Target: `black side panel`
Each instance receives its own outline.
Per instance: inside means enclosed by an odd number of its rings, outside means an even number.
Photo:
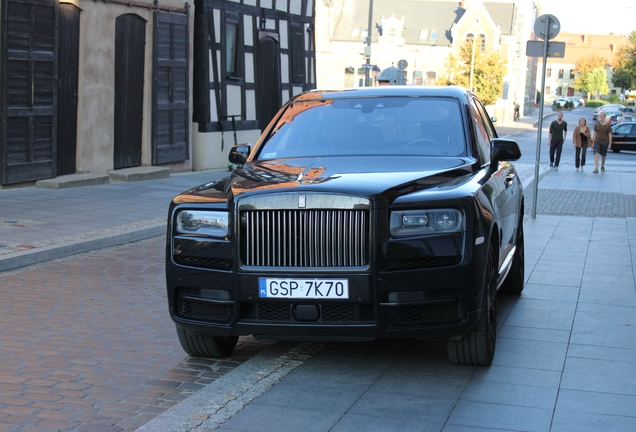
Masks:
[[[258,49],[257,74],[257,113],[260,131],[263,131],[272,119],[281,106],[281,87],[280,64],[280,51],[278,42],[269,35],[259,40]]]
[[[156,13],[155,20],[154,54],[153,113],[152,139],[153,145],[153,165],[163,164],[182,161],[189,158],[189,129],[190,121],[189,117],[188,92],[188,36],[189,32],[187,16],[163,13]]]
[[[59,7],[59,34],[58,57],[58,75],[60,82],[58,105],[57,166],[57,175],[73,174],[76,170],[77,111],[78,95],[78,71],[80,16],[80,9],[69,3],[62,3]]]
[[[56,173],[57,84],[56,79],[57,63],[57,22],[58,4],[56,0],[19,1],[11,0],[3,0],[2,42],[2,134],[0,142],[1,155],[1,184],[11,184],[53,177]]]
[[[115,53],[115,94],[114,137],[114,168],[117,169],[141,165],[141,148],[143,117],[143,104],[145,32],[146,22],[139,16],[132,14],[120,15],[116,20]]]

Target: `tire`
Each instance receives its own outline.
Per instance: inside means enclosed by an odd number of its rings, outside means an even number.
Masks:
[[[524,290],[525,274],[525,257],[524,242],[523,223],[521,217],[520,221],[520,225],[517,238],[516,249],[510,270],[505,280],[500,289],[501,293],[514,294],[519,294]]]
[[[482,289],[481,312],[479,320],[475,328],[469,333],[465,335],[459,340],[449,340],[447,343],[448,356],[451,363],[462,365],[479,366],[487,366],[491,364],[495,354],[497,323],[496,306],[497,288],[496,259],[493,246],[491,246],[489,252],[486,268],[483,289]]]
[[[238,340],[238,336],[230,337],[209,336],[205,335],[192,333],[179,327],[176,327],[178,338],[183,350],[192,357],[215,358],[227,357],[231,354],[236,345]]]

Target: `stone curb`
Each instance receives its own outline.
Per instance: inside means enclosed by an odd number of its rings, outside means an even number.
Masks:
[[[93,237],[75,240],[61,244],[53,244],[38,248],[24,251],[12,254],[6,258],[0,258],[0,272],[16,269],[57,259],[64,258],[79,254],[147,239],[159,236],[165,235],[166,231],[166,223],[162,222],[134,228],[116,231],[114,234],[111,232],[99,234]]]
[[[200,425],[205,430],[213,430],[230,418],[250,402],[266,391],[309,358],[321,350],[325,344],[317,343],[306,343],[278,342],[220,378],[209,384],[186,399],[139,428],[136,432],[146,432],[163,431],[182,432],[196,430]]]

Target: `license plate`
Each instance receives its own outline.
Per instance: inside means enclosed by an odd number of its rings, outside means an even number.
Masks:
[[[348,299],[348,279],[289,279],[267,278],[259,278],[259,298],[281,298],[304,299]]]

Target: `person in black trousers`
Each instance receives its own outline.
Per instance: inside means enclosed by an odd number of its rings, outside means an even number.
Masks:
[[[567,134],[567,123],[561,119],[563,119],[563,113],[559,112],[557,115],[557,120],[553,121],[550,126],[549,133],[550,157],[550,167],[556,170],[558,170],[563,144]]]
[[[575,149],[575,165],[576,171],[583,170],[586,160],[587,147],[591,144],[591,135],[590,128],[588,127],[584,118],[580,118],[577,126],[573,132],[573,142]]]

